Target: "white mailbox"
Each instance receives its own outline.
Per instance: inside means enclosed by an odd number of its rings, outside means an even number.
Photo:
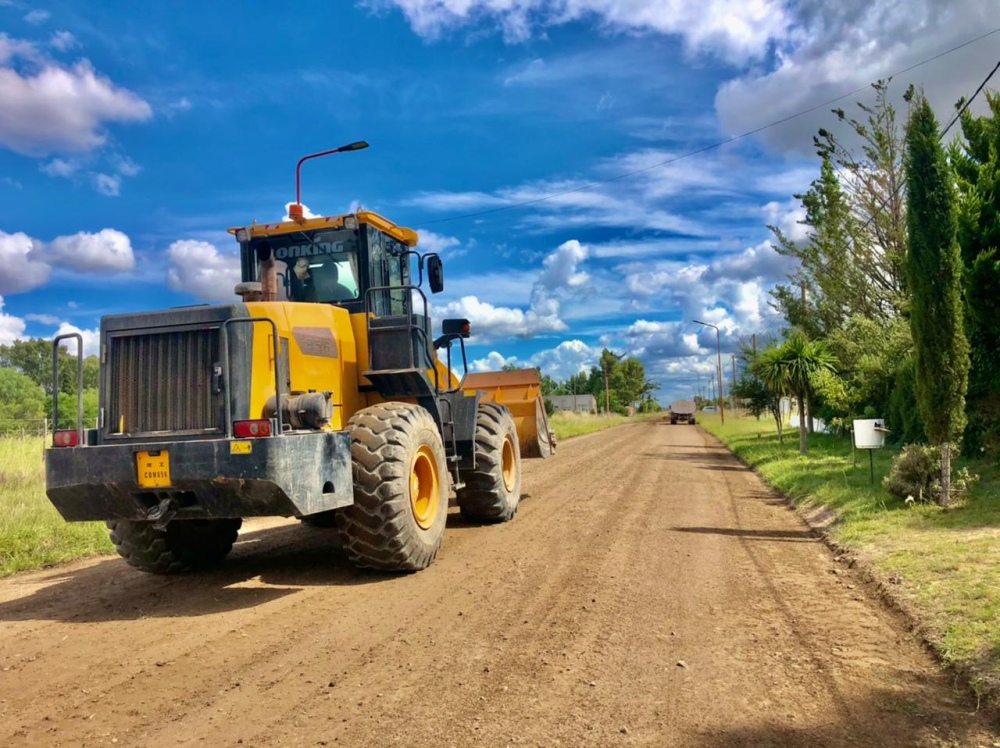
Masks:
[[[884,447],[886,435],[891,432],[884,427],[884,419],[865,419],[863,420],[853,420],[853,427],[854,446],[858,449],[878,449]]]

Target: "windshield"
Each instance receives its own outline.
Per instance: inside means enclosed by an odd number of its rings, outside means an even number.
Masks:
[[[305,231],[273,237],[266,239],[272,248],[280,279],[279,285],[284,297],[292,301],[330,303],[349,302],[359,299],[358,248],[357,232],[351,230],[309,232]]]

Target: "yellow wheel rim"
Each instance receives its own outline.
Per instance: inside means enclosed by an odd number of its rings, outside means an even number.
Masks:
[[[411,466],[410,477],[410,501],[413,515],[418,525],[423,529],[428,529],[433,525],[439,511],[440,495],[440,479],[438,474],[437,463],[433,450],[427,445],[422,445],[417,451]]]
[[[515,488],[517,477],[517,467],[513,441],[510,436],[505,436],[503,441],[502,452],[502,475],[505,488],[507,492],[512,492]]]

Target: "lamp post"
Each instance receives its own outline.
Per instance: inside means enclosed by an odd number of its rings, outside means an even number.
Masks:
[[[713,324],[696,320],[692,320],[697,324],[715,329],[717,336],[717,356],[718,358],[717,367],[719,398],[719,402],[721,422],[724,426],[724,395],[722,374],[721,353],[721,339],[719,327]]]

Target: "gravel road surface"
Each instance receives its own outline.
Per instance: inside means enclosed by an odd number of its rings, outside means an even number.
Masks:
[[[232,557],[216,572],[184,577],[149,577],[108,556],[0,580],[0,746],[691,746],[999,746],[991,723],[936,665],[920,644],[756,477],[697,427],[645,421],[564,442],[553,460],[525,462],[524,500],[515,521],[501,526],[473,526],[452,514],[441,555],[429,570],[404,577],[357,572],[340,555],[331,532],[283,520],[246,523]]]

